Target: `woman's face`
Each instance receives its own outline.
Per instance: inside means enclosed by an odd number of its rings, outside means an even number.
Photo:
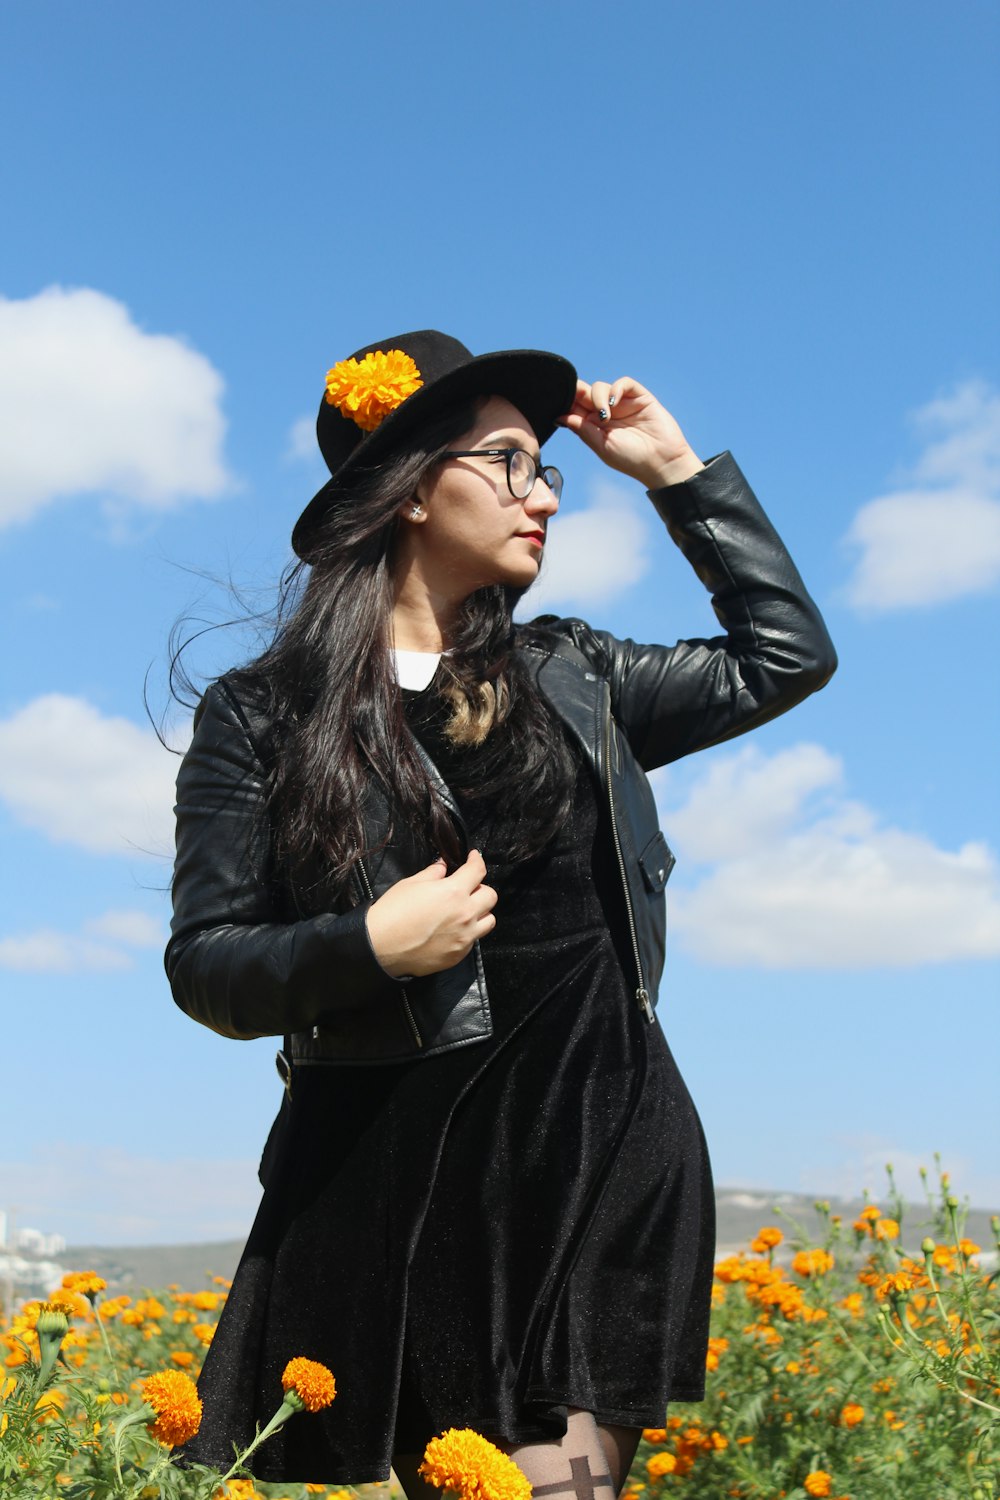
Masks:
[[[417,566],[430,589],[458,602],[482,586],[500,583],[522,588],[532,584],[539,572],[548,521],[558,508],[558,499],[539,476],[527,498],[515,499],[508,486],[505,459],[477,456],[447,459],[435,465],[417,488],[420,513],[415,519],[408,504],[403,511],[402,559]],[[450,445],[452,449],[522,448],[541,465],[537,436],[521,412],[502,396],[487,399],[473,427]]]

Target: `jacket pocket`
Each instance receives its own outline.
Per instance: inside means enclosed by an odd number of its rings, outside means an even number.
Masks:
[[[675,858],[666,841],[662,831],[658,831],[646,846],[639,858],[640,866],[647,889],[654,895],[663,891],[676,862]]]

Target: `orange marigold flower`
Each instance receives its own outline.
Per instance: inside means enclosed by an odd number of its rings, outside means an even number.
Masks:
[[[171,1352],[170,1357],[173,1363],[182,1368],[189,1368],[194,1362],[194,1354],[188,1351],[182,1350],[175,1350]]]
[[[451,1428],[428,1443],[418,1471],[433,1486],[459,1494],[462,1500],[531,1500],[531,1484],[515,1462],[475,1430]]]
[[[213,1492],[213,1500],[265,1500],[257,1489],[254,1480],[236,1478],[232,1479],[221,1485]]]
[[[980,1253],[981,1247],[969,1239],[963,1238],[959,1240],[958,1248],[962,1255],[967,1258]]]
[[[400,350],[370,352],[361,360],[350,359],[338,362],[327,372],[325,401],[341,410],[342,415],[353,420],[366,433],[375,430],[386,416],[424,384],[419,371],[412,358]]]
[[[223,1299],[220,1293],[203,1290],[190,1295],[190,1305],[201,1311],[215,1311]]]
[[[833,1256],[827,1251],[821,1248],[799,1251],[792,1259],[792,1269],[799,1275],[806,1277],[823,1275],[829,1272],[834,1264]]]
[[[63,1276],[62,1287],[69,1291],[78,1293],[92,1300],[99,1293],[105,1290],[107,1286],[106,1280],[92,1271],[85,1272],[70,1272]]]
[[[775,1229],[774,1224],[767,1224],[761,1229],[757,1230],[757,1239],[771,1251],[784,1240],[784,1236],[780,1229]]]
[[[826,1471],[820,1469],[810,1472],[804,1479],[803,1486],[809,1496],[814,1497],[830,1497],[832,1486],[832,1476]]]
[[[720,1356],[729,1348],[729,1339],[722,1337],[710,1337],[708,1343],[708,1348],[706,1358],[706,1367],[710,1372],[718,1368]]]
[[[646,1442],[654,1445],[662,1443],[666,1440],[667,1432],[665,1428],[651,1428],[643,1430],[643,1438]]]
[[[846,1403],[842,1409],[840,1415],[841,1424],[849,1429],[858,1425],[864,1420],[865,1410],[859,1403]]]
[[[894,1240],[899,1237],[900,1229],[899,1222],[891,1218],[879,1218],[875,1223],[875,1232],[876,1238],[884,1240]]]
[[[175,1446],[187,1442],[198,1430],[202,1413],[202,1405],[195,1386],[190,1377],[178,1370],[166,1370],[152,1374],[140,1382],[140,1389],[143,1400],[155,1412],[155,1421],[150,1424],[151,1435],[166,1446]]]
[[[875,1296],[880,1302],[890,1297],[906,1293],[913,1288],[913,1279],[907,1272],[894,1272],[885,1277],[875,1288]]]
[[[669,1452],[663,1452],[654,1455],[648,1460],[646,1466],[648,1475],[652,1479],[659,1479],[676,1470],[678,1461],[676,1456]]]
[[[336,1394],[335,1380],[330,1370],[321,1363],[302,1357],[295,1357],[286,1364],[282,1377],[282,1385],[287,1397],[293,1394],[298,1397],[305,1409],[313,1413],[320,1411],[331,1404]]]
[[[881,1217],[881,1212],[875,1205],[869,1204],[861,1212],[859,1216],[861,1219],[875,1221]]]

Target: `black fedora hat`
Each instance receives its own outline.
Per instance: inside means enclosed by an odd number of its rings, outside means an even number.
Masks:
[[[331,369],[317,419],[317,438],[332,477],[311,500],[294,525],[291,544],[298,556],[309,562],[313,534],[344,480],[355,467],[380,460],[424,421],[469,396],[500,395],[511,401],[525,415],[541,445],[553,434],[557,418],[571,408],[575,394],[577,373],[571,363],[557,354],[533,350],[505,350],[474,356],[460,341],[433,329],[392,336],[366,346]]]

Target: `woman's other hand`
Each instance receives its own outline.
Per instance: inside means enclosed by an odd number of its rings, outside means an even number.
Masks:
[[[651,392],[629,377],[621,377],[612,382],[579,380],[574,404],[568,413],[559,419],[561,425],[576,433],[607,465],[637,480],[649,490],[688,479],[704,466],[689,445],[676,421]]]
[[[372,904],[366,917],[370,942],[381,966],[393,977],[426,975],[452,967],[467,955],[476,941],[492,931],[497,923],[492,911],[497,901],[497,892],[483,883],[487,868],[478,850],[471,850],[464,864],[448,876],[443,859],[396,883]]]

